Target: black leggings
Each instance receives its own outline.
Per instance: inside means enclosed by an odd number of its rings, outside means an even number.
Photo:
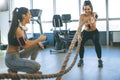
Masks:
[[[83,30],[82,33],[82,40],[79,53],[80,58],[83,58],[84,56],[84,46],[87,40],[91,39],[93,42],[95,46],[95,50],[98,58],[101,58],[101,47],[99,41],[99,33],[97,29],[93,31],[89,31]]]

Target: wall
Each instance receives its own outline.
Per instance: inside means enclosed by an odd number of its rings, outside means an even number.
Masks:
[[[120,31],[110,31],[110,45],[115,46],[120,46],[120,39],[119,34],[120,36]]]
[[[3,11],[5,12],[0,12],[0,24],[1,38],[1,43],[5,44],[9,43],[7,41],[7,36],[9,28],[9,21],[8,23],[9,19],[9,11]]]

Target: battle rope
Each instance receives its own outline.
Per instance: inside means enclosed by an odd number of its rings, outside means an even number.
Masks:
[[[81,32],[81,28],[79,27],[76,33],[75,34],[75,35],[71,43],[68,51],[68,55],[66,57],[62,67],[59,73],[62,73],[60,74],[68,72],[70,69],[71,71],[71,69],[74,65],[77,59],[77,57],[79,53],[80,45],[81,43],[81,39],[79,37]],[[70,67],[67,67],[69,68],[65,70],[66,67],[70,57],[73,51],[73,49],[75,45],[75,44],[78,40],[78,43],[76,51],[76,55]],[[58,76],[56,80],[61,80],[62,76]]]
[[[73,39],[69,48],[68,53],[66,57],[62,67],[59,73],[49,74],[43,74],[45,75],[41,74],[43,75],[37,74],[20,74],[10,73],[12,74],[4,73],[0,74],[0,79],[10,79],[8,78],[13,79],[19,79],[17,80],[24,79],[42,79],[49,78],[53,78],[57,77],[57,80],[61,80],[62,75],[63,75],[71,70],[75,63],[76,62],[79,51],[81,40],[80,39],[78,40],[78,36],[80,35],[80,31],[82,30],[78,29],[76,32],[76,33]],[[76,41],[78,41],[78,44],[76,51],[76,55],[71,65],[66,69],[65,69],[69,60],[71,54],[75,45]]]

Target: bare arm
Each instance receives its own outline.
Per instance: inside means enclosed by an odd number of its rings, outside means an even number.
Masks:
[[[25,41],[25,36],[23,31],[19,28],[18,28],[16,32],[16,36],[18,40],[21,38],[22,38],[25,44],[21,45],[21,43],[19,43],[20,45],[20,47],[25,48],[23,49],[29,48],[37,44],[42,41],[46,40],[46,36],[44,35],[42,35],[38,38],[34,40],[28,40],[26,39]]]
[[[87,22],[84,20],[84,15],[82,15],[84,14],[80,15],[79,22],[79,26],[82,30],[83,25]]]
[[[87,22],[83,19],[83,15],[80,15],[79,22],[78,32],[80,32],[78,36],[77,35],[78,39],[78,40],[82,40],[81,36],[81,32],[83,25]]]
[[[34,40],[26,40],[26,45],[22,46],[25,48],[29,48],[37,44],[39,44],[42,49],[43,47],[43,45],[38,43],[41,42],[45,40],[46,40],[46,36],[44,35],[40,35],[42,36]]]

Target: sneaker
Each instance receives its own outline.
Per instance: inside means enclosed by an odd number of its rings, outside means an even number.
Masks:
[[[103,67],[103,61],[102,60],[98,60],[98,67],[101,68]]]
[[[79,67],[83,66],[84,63],[83,60],[80,60],[78,64],[78,68]]]

